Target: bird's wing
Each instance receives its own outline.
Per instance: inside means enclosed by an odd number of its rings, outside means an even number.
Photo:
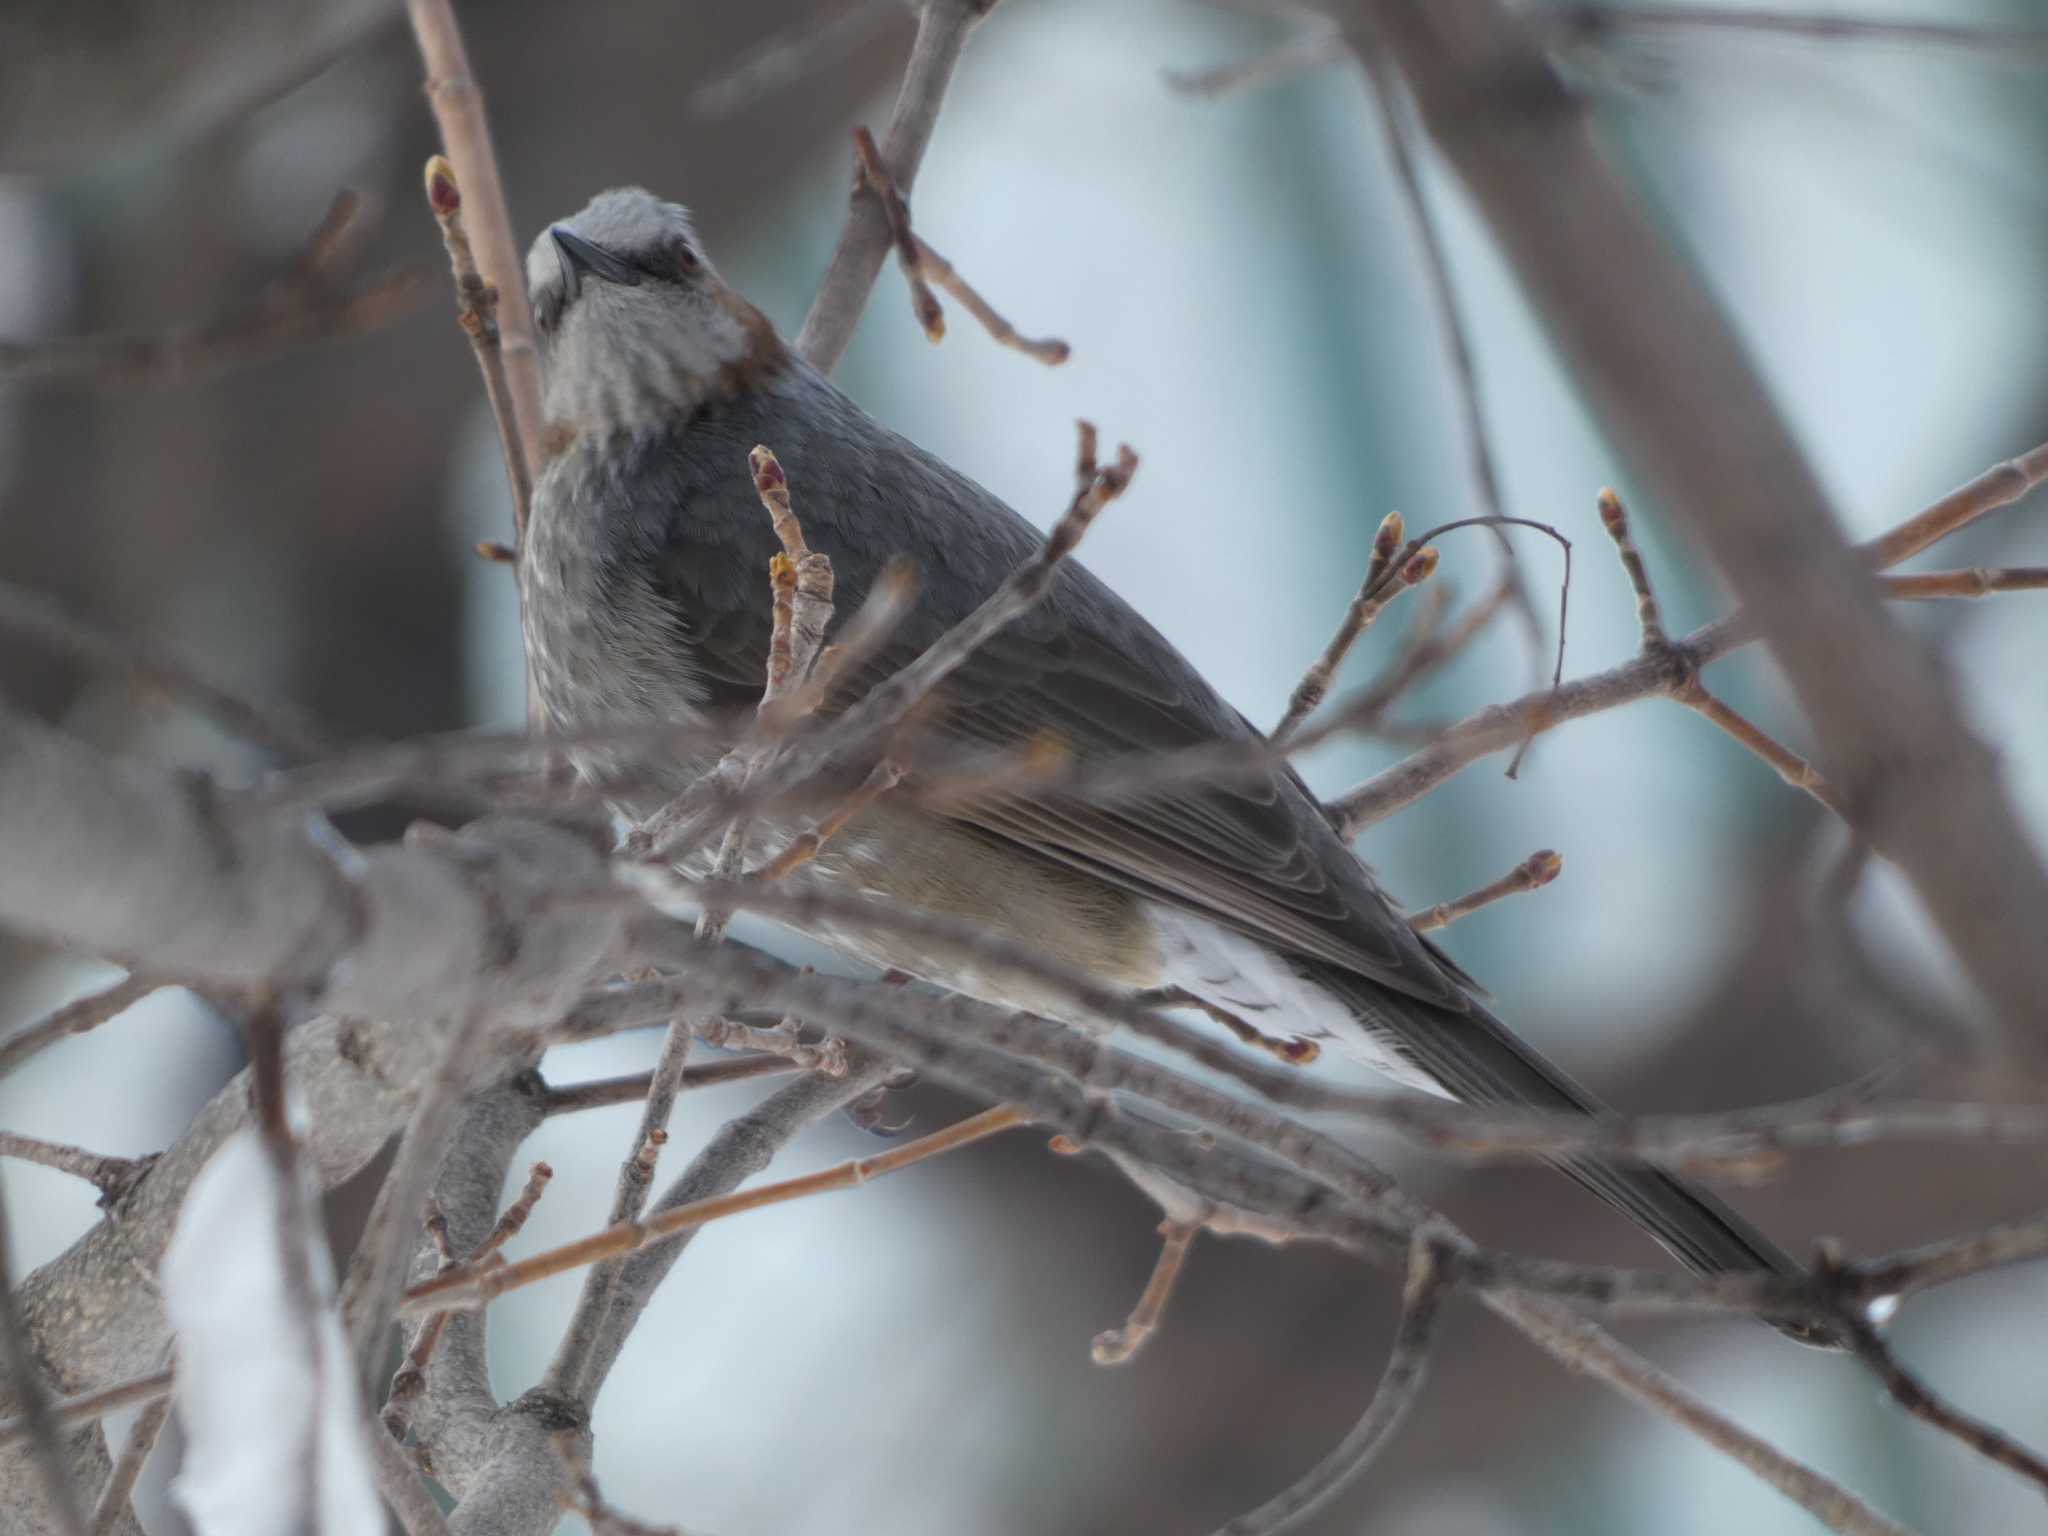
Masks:
[[[906,554],[921,570],[915,610],[863,672],[836,692],[842,705],[911,660],[991,593],[1043,537],[987,492],[857,412],[833,391],[837,421],[814,400],[798,413],[732,411],[697,423],[688,455],[641,481],[671,484],[659,562],[660,580],[713,698],[737,704],[759,697],[770,627],[765,570],[777,546],[746,474],[746,449],[766,441],[781,457],[809,543],[833,559],[840,621],[854,611],[891,555]],[[1193,909],[1286,951],[1318,958],[1439,1006],[1462,1012],[1469,999],[1450,969],[1407,926],[1289,770],[1174,788],[1106,807],[1046,793],[974,804],[958,819],[1150,897]],[[1095,577],[1070,561],[1045,598],[946,679],[933,729],[956,741],[1007,749],[1052,736],[1083,760],[1171,750],[1217,740],[1252,741],[1257,735],[1166,640]]]

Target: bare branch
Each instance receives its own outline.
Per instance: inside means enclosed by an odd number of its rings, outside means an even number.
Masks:
[[[1531,855],[1503,877],[1457,900],[1438,904],[1409,917],[1410,926],[1419,932],[1435,931],[1505,897],[1536,890],[1554,881],[1562,870],[1562,855],[1544,848]]]
[[[1727,1419],[1635,1352],[1557,1303],[1495,1293],[1485,1297],[1486,1305],[1575,1372],[1585,1373],[1706,1441],[1788,1497],[1829,1529],[1850,1536],[1912,1536],[1906,1529],[1874,1510],[1848,1490]]]
[[[74,1175],[91,1183],[101,1192],[102,1204],[117,1196],[148,1166],[148,1161],[96,1154],[76,1146],[45,1141],[14,1132],[0,1131],[0,1157],[12,1157]]]
[[[0,1041],[0,1078],[4,1078],[51,1043],[68,1036],[86,1033],[113,1019],[166,984],[160,981],[132,974],[115,983],[67,1003],[40,1020]]]
[[[1369,1467],[1416,1402],[1426,1377],[1444,1287],[1435,1250],[1436,1237],[1425,1230],[1413,1240],[1400,1317],[1385,1369],[1362,1417],[1332,1451],[1297,1483],[1266,1503],[1222,1527],[1216,1536],[1278,1536],[1323,1508]]]
[[[360,200],[352,191],[342,190],[287,271],[251,303],[207,323],[158,334],[118,333],[28,342],[0,341],[0,379],[24,382],[75,382],[93,386],[176,382],[262,362],[301,346],[346,338],[381,327],[413,308],[425,291],[425,271],[407,268],[377,276],[349,289],[335,285],[331,273],[343,244],[355,234]]]
[[[290,761],[318,758],[337,749],[334,737],[289,709],[254,703],[210,682],[155,644],[77,620],[49,597],[0,582],[0,626],[42,647],[64,652],[89,665],[120,673],[191,706],[233,737],[256,744]]]
[[[643,1221],[625,1220],[592,1235],[509,1264],[479,1268],[469,1264],[410,1288],[404,1308],[408,1316],[481,1305],[507,1292],[600,1261],[620,1258],[724,1217],[814,1195],[854,1187],[1025,1123],[1025,1116],[1010,1106],[998,1106],[947,1128],[872,1157],[843,1162],[825,1170],[741,1192],[716,1196],[661,1211]]]
[[[650,1088],[653,1074],[648,1072],[547,1088],[544,1100],[544,1112],[550,1116],[644,1100]],[[686,1067],[681,1085],[684,1090],[809,1069],[796,1059],[763,1053]]]
[[[510,406],[509,419],[516,429],[529,484],[539,469],[544,422],[538,353],[535,345],[521,253],[516,242],[488,128],[482,94],[473,77],[450,0],[406,0],[413,31],[426,71],[425,91],[437,123],[456,186],[467,203],[466,217],[483,281],[493,290]],[[514,501],[522,520],[514,532],[523,545],[525,503]]]
[[[90,1536],[112,1536],[129,1511],[130,1499],[141,1472],[170,1415],[171,1399],[166,1395],[147,1404],[131,1426],[128,1436],[95,1505],[90,1524]]]
[[[1736,592],[1749,604],[1821,742],[1821,759],[1860,835],[1901,869],[1978,989],[2007,1026],[2000,1041],[2015,1059],[2037,1067],[2048,1047],[2034,1020],[2048,988],[2048,951],[2018,924],[1981,922],[1982,911],[2048,911],[2048,877],[1985,745],[1973,734],[1931,653],[1901,636],[1884,612],[1863,563],[1849,549],[1813,471],[1771,404],[1751,361],[1696,277],[1643,212],[1521,18],[1495,0],[1352,0],[1343,13],[1361,49],[1384,47],[1405,78],[1425,124],[1464,184],[1608,432],[1672,516],[1702,541]]]
[[[481,374],[498,436],[513,500],[515,541],[510,554],[516,562],[530,511],[535,470],[525,442],[525,431],[539,431],[539,405],[536,397],[531,427],[524,425],[516,403],[499,314],[500,291],[481,276],[467,231],[461,186],[450,160],[437,154],[428,160],[424,172],[427,201],[440,229],[456,290],[458,323],[469,340]],[[498,545],[478,545],[479,551],[496,560]]]
[[[1198,70],[1164,70],[1164,78],[1170,89],[1187,96],[1212,98],[1261,89],[1349,59],[1350,55],[1337,28],[1323,21],[1299,25],[1277,43],[1242,59]]]
[[[882,157],[894,185],[907,197],[921,165],[948,85],[970,32],[993,8],[997,0],[923,0],[910,60],[882,142]],[[890,245],[889,222],[880,196],[863,178],[854,185],[849,214],[821,286],[796,341],[798,351],[823,373],[832,371],[850,341]]]
[[[910,292],[913,311],[928,340],[937,343],[945,334],[944,313],[929,285],[936,282],[967,308],[994,340],[1052,367],[1066,361],[1072,352],[1068,344],[1060,339],[1036,340],[1025,338],[962,277],[950,263],[912,229],[908,206],[884,164],[867,128],[859,127],[853,137],[863,180],[881,197],[892,240]]]
[[[144,1404],[168,1397],[174,1388],[174,1374],[167,1369],[90,1392],[48,1401],[50,1419],[60,1425],[94,1420],[137,1404]],[[32,1421],[27,1414],[0,1421],[0,1448],[29,1439],[32,1433]]]
[[[1347,838],[1416,800],[1479,759],[1515,745],[1530,729],[1538,732],[1648,696],[1671,693],[1683,679],[1673,675],[1670,656],[1642,656],[1607,671],[1479,711],[1442,733],[1435,741],[1327,805]],[[2048,443],[2018,458],[1995,466],[1883,536],[1859,547],[1857,553],[1872,569],[1881,570],[1913,556],[1984,514],[2015,502],[2048,477]],[[1672,643],[1696,670],[1759,638],[1747,613],[1739,610]]]
[[[1392,559],[1404,536],[1404,524],[1400,512],[1390,512],[1375,533],[1366,574],[1335,634],[1293,690],[1284,714],[1269,734],[1269,739],[1281,745],[1318,708],[1349,650],[1389,602],[1433,574],[1438,562],[1436,550],[1430,548],[1406,562],[1395,581],[1384,580]]]
[[[1091,1344],[1091,1356],[1095,1364],[1106,1366],[1128,1363],[1143,1348],[1157,1328],[1200,1226],[1168,1219],[1160,1225],[1161,1249],[1152,1273],[1140,1297],[1123,1326],[1097,1335]]]
[[[835,66],[883,30],[906,9],[900,0],[840,0],[833,11],[821,18],[811,15],[768,37],[721,73],[695,89],[689,99],[691,110],[704,117],[714,119],[728,116]]]
[[[1600,3],[1555,5],[1531,12],[1531,23],[1552,43],[1598,41],[1611,35],[1674,33],[1782,36],[1818,42],[1894,43],[1912,47],[1950,48],[2036,62],[2048,61],[2048,29],[1898,20],[1817,12],[1788,12],[1679,4],[1650,6]]]

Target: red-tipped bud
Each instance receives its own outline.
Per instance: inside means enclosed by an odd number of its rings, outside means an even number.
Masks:
[[[1427,579],[1437,568],[1440,559],[1438,549],[1432,546],[1421,550],[1402,567],[1401,579],[1405,585],[1414,586]]]
[[[1603,488],[1598,494],[1597,502],[1599,514],[1604,526],[1611,537],[1617,537],[1626,532],[1627,518],[1623,506],[1615,492],[1609,488]]]
[[[1389,560],[1403,539],[1405,528],[1403,517],[1397,510],[1386,515],[1373,539],[1372,552],[1376,559]]]
[[[757,492],[763,494],[786,489],[787,483],[786,475],[773,452],[764,445],[757,445],[750,451],[749,462]]]
[[[1562,857],[1556,850],[1544,849],[1533,854],[1524,862],[1524,871],[1533,888],[1549,884],[1558,877],[1562,868]]]
[[[427,161],[424,174],[426,194],[432,211],[439,217],[448,217],[460,210],[461,196],[452,165],[444,156],[436,154]]]

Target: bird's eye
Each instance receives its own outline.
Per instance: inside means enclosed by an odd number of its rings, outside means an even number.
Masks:
[[[537,329],[543,333],[551,333],[558,322],[564,305],[564,292],[560,285],[550,283],[534,290],[532,301],[533,318]]]
[[[679,239],[672,242],[670,248],[670,260],[677,275],[687,278],[695,275],[701,268],[701,259],[688,240]]]

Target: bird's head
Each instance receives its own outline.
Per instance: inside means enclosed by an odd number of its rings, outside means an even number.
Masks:
[[[603,191],[578,213],[553,224],[534,242],[527,261],[527,283],[547,363],[546,412],[554,429],[573,435],[609,436],[683,422],[702,407],[755,386],[786,357],[783,344],[766,318],[723,283],[706,259],[685,209],[635,187]]]

